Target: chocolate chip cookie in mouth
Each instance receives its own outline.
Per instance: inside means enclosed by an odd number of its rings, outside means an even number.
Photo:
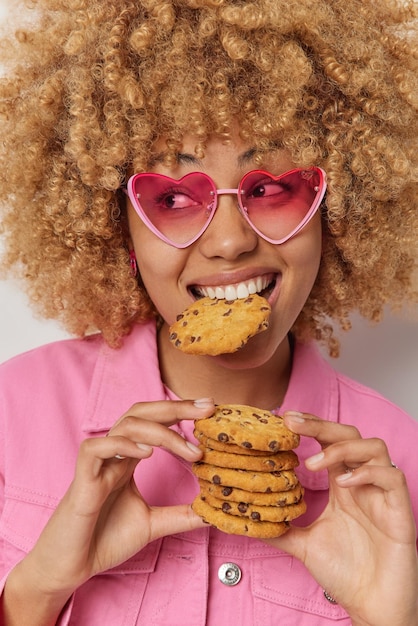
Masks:
[[[169,327],[169,339],[173,346],[188,354],[213,356],[234,352],[243,347],[251,337],[266,330],[269,325],[269,316],[271,312],[271,307],[267,300],[258,294],[252,294],[245,298],[236,298],[232,300],[214,298],[214,299],[204,296],[195,301],[176,317],[176,321]]]
[[[204,285],[194,285],[189,288],[189,291],[195,300],[198,300],[205,297],[215,299],[232,301],[238,299],[244,299],[251,295],[257,294],[267,299],[274,289],[277,281],[277,275],[269,274],[252,278],[238,283],[222,285],[202,286]]]

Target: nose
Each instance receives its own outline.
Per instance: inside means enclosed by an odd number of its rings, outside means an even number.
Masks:
[[[227,260],[233,260],[242,254],[253,251],[258,246],[258,235],[251,227],[243,216],[239,207],[236,193],[218,195],[217,208],[211,222],[199,241],[201,253],[208,257],[221,257]]]

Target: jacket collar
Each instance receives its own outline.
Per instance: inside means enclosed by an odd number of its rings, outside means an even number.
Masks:
[[[164,387],[160,377],[159,370],[156,336],[156,328],[154,323],[148,323],[144,325],[136,325],[119,349],[112,349],[103,342],[95,366],[82,430],[92,433],[98,433],[109,430],[121,413],[137,402],[165,399]]]
[[[93,374],[83,427],[84,432],[99,433],[109,430],[119,415],[135,403],[139,402],[165,399],[166,395],[159,371],[155,323],[135,326],[131,334],[124,342],[121,348],[116,350],[109,348],[106,344],[102,344]],[[336,373],[321,355],[314,344],[301,344],[296,342],[291,376],[280,414],[289,409],[313,414],[325,420],[338,421],[339,411],[339,399],[338,382]],[[297,471],[303,486],[312,489],[326,489],[328,485],[327,472],[312,473],[305,468],[304,459],[320,451],[317,442],[308,438],[303,438],[297,452],[301,463]]]
[[[296,342],[291,375],[287,392],[280,410],[281,414],[289,410],[298,411],[311,414],[322,419],[335,422],[339,422],[339,388],[337,375],[335,371],[323,357],[314,343],[302,344]],[[305,467],[304,460],[320,451],[320,445],[313,439],[302,437],[297,452],[300,461],[300,465],[297,471],[300,481],[306,488],[315,489],[328,489],[328,472],[324,471],[313,473]]]

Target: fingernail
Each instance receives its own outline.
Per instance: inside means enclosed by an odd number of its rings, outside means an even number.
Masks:
[[[146,452],[150,452],[152,451],[152,447],[146,444],[138,443],[136,443],[136,446],[142,451]]]
[[[192,443],[188,441],[185,442],[188,448],[194,453],[199,453],[200,455],[201,451],[200,448],[195,445]]]
[[[353,479],[353,470],[346,470],[346,472],[336,477],[336,480],[340,483],[342,483],[351,479],[352,477]]]
[[[315,465],[323,461],[324,457],[324,453],[322,452],[319,453],[310,457],[305,460],[305,464],[308,465]]]
[[[297,411],[285,411],[285,416],[290,418],[293,422],[300,423],[304,423],[305,419],[303,418],[303,414]]]
[[[213,398],[201,398],[200,399],[196,399],[193,403],[196,408],[201,409],[205,409],[214,407],[214,402]]]

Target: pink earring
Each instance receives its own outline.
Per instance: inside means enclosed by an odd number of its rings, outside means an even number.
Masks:
[[[134,277],[137,275],[138,271],[137,259],[136,258],[135,252],[133,249],[129,251],[129,259],[131,271],[132,276]]]

